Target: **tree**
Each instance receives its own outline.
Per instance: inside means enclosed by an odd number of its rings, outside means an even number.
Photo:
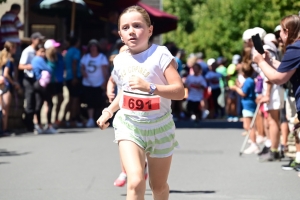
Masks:
[[[242,36],[243,33],[246,29],[256,27],[262,27],[268,32],[273,32],[274,28],[279,24],[282,17],[292,14],[297,14],[300,9],[300,2],[297,0],[242,0],[164,0],[164,10],[169,13],[175,15],[179,18],[177,30],[171,32],[164,35],[164,41],[173,41],[177,44],[179,48],[183,48],[189,53],[202,51],[208,59],[210,57],[224,56],[229,59],[236,53],[240,53],[243,45]]]
[[[0,4],[3,3],[4,3],[8,0],[0,0]]]

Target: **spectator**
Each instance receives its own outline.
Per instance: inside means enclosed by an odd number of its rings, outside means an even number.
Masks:
[[[196,53],[197,61],[197,63],[201,66],[202,70],[202,73],[204,77],[206,74],[209,70],[207,63],[203,60],[204,58],[204,56],[202,52],[198,52],[200,53]]]
[[[24,70],[24,75],[23,84],[25,92],[26,107],[25,108],[25,123],[27,130],[27,131],[32,132],[34,129],[33,118],[35,110],[35,98],[34,87],[33,85],[35,81],[34,74],[32,70],[32,67],[31,62],[35,55],[36,48],[44,37],[38,32],[36,32],[31,35],[31,41],[32,41],[31,45],[24,49],[21,56],[19,64],[19,70]]]
[[[105,108],[105,99],[106,101],[105,94],[106,86],[108,79],[109,68],[108,67],[108,61],[105,55],[100,52],[98,41],[94,39],[89,42],[87,54],[83,56],[80,62],[81,64],[81,72],[83,76],[83,80],[82,80],[85,102],[87,103],[88,111],[88,116],[89,118],[86,124],[86,127],[92,127],[96,126],[94,118],[95,111],[99,111]]]
[[[187,101],[188,99],[187,108],[188,114],[189,114],[192,120],[198,120],[202,118],[202,112],[200,108],[200,103],[203,99],[203,96],[204,90],[207,86],[207,84],[205,80],[202,75],[202,70],[201,66],[197,63],[196,62],[193,66],[194,75],[189,75],[186,80],[185,84],[188,89],[188,96]]]
[[[228,116],[227,120],[230,122],[233,121],[238,121],[236,106],[237,102],[237,95],[236,91],[232,90],[230,90],[227,92],[226,99],[226,112]],[[230,87],[235,85],[237,77],[237,73],[236,66],[240,63],[241,59],[241,56],[237,54],[232,57],[232,62],[227,68],[227,77],[228,83],[226,84]]]
[[[52,126],[51,117],[50,117],[52,112],[53,104],[52,99],[55,95],[57,98],[57,102],[55,116],[55,126],[58,126],[59,124],[58,116],[63,99],[63,83],[64,63],[62,55],[58,52],[57,48],[61,45],[59,43],[52,39],[50,39],[45,42],[44,46],[46,50],[46,52],[47,64],[51,67],[52,71],[51,77],[51,81],[48,86],[47,89],[50,94],[51,97],[47,103],[48,104],[47,115],[50,120],[48,122],[48,126]]]
[[[3,76],[0,76],[0,137],[9,136],[11,135],[9,134],[5,134],[3,133],[2,120],[2,110],[5,105],[4,102],[3,98],[3,94],[4,94],[8,91],[6,86],[5,85],[5,80]]]
[[[69,91],[69,101],[66,106],[65,112],[63,117],[65,120],[66,114],[69,110],[70,112],[70,121],[72,126],[82,127],[80,126],[84,125],[81,123],[80,116],[80,98],[82,94],[82,78],[80,64],[81,54],[79,49],[80,45],[80,40],[77,38],[73,37],[70,41],[70,47],[67,52],[65,56],[66,73],[66,77],[65,78],[67,87]]]
[[[2,69],[2,74],[5,79],[5,83],[8,90],[8,91],[1,96],[1,98],[3,98],[2,114],[2,119],[3,123],[2,126],[3,130],[3,134],[7,136],[11,134],[8,130],[8,118],[10,105],[12,98],[13,89],[17,89],[16,90],[20,89],[20,85],[19,85],[18,81],[14,80],[13,73],[15,68],[14,67],[13,56],[16,51],[16,44],[8,41],[4,43],[4,49],[1,51],[0,56],[0,66]]]
[[[118,33],[118,19],[119,15],[117,11],[110,11],[108,15],[108,20],[105,28],[106,38],[107,38],[109,43],[111,46],[115,44],[115,43],[120,37]]]
[[[35,125],[35,129],[37,132],[37,134],[47,133],[52,134],[57,132],[51,125],[51,113],[53,105],[52,100],[51,94],[49,92],[47,87],[51,79],[51,75],[52,71],[51,67],[46,63],[45,56],[45,49],[43,45],[39,44],[36,48],[36,55],[32,60],[32,70],[34,73],[34,78],[35,82],[34,83],[35,99],[36,103],[35,108],[35,112],[37,119],[37,124]],[[47,117],[47,119],[48,125],[45,130],[42,126],[41,121],[41,111],[44,101],[46,101],[48,106]]]
[[[19,35],[19,30],[23,30],[24,26],[21,21],[20,21],[18,16],[22,7],[18,4],[12,4],[10,10],[5,13],[1,18],[0,35],[1,36],[0,47],[2,48],[5,42],[8,41],[17,44],[16,53],[15,59],[16,57],[15,63],[17,64],[19,60],[21,52],[20,40]]]
[[[183,50],[178,50],[176,54],[175,59],[177,63],[178,67],[177,70],[180,75],[181,73],[181,72],[183,69],[182,59],[183,59],[185,55],[185,51]]]

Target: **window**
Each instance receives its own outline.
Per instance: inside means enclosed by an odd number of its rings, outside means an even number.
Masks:
[[[56,25],[46,24],[32,24],[31,27],[31,34],[35,32],[40,32],[43,36],[44,34],[45,38],[56,38]]]

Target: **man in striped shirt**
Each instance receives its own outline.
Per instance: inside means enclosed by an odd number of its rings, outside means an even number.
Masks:
[[[21,8],[19,4],[12,4],[10,11],[6,12],[1,18],[0,35],[1,33],[1,43],[3,44],[7,41],[14,42],[12,43],[20,44],[19,31],[19,30],[23,30],[24,25],[21,22],[18,17],[18,15],[20,12]]]

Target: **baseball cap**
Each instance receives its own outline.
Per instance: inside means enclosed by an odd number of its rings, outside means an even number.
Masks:
[[[59,47],[61,44],[52,39],[48,39],[45,43],[44,45],[45,49],[48,49],[52,47]]]
[[[277,40],[275,34],[271,33],[269,33],[265,35],[264,39],[264,43],[269,42],[277,42]]]
[[[211,58],[207,60],[207,65],[209,65],[209,66],[213,64],[216,60],[213,58]]]
[[[35,32],[31,35],[31,39],[43,39],[46,37],[44,36],[39,32]]]
[[[249,29],[245,30],[242,37],[243,41],[248,42],[246,41],[250,40],[253,35],[255,35],[254,29]]]
[[[277,32],[281,30],[281,25],[277,25],[274,30],[274,32]]]
[[[99,45],[99,42],[95,39],[91,39],[88,44],[89,45],[96,44],[94,45]]]
[[[235,54],[232,58],[232,63],[236,65],[237,64],[238,64],[241,58],[241,56],[237,54]]]
[[[263,28],[259,27],[254,27],[256,28],[253,28],[255,34],[259,34],[260,38],[262,39],[260,40],[263,40],[266,34],[266,32]]]

